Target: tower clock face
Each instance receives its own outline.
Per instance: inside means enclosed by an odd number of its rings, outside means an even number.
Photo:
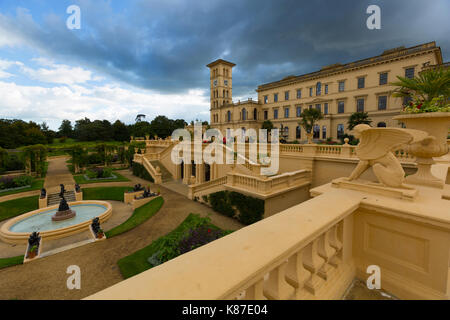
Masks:
[[[213,84],[215,88],[217,85],[217,80],[214,80]]]

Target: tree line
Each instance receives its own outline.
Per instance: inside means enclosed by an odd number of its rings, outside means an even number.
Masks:
[[[158,116],[151,121],[137,121],[136,123],[128,125],[118,119],[112,123],[107,120],[90,120],[89,118],[79,119],[73,123],[69,120],[63,120],[57,131],[50,130],[46,123],[38,124],[32,121],[28,122],[17,119],[12,120],[6,119],[0,119],[0,147],[7,149],[13,149],[28,145],[44,144],[51,144],[55,138],[71,138],[81,142],[84,141],[118,141],[122,142],[129,141],[130,136],[143,137],[147,135],[165,138],[171,135],[174,130],[180,128],[184,128],[187,123],[182,119],[173,120],[163,116]]]

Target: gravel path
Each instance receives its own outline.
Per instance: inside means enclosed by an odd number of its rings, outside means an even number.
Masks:
[[[168,233],[178,226],[190,213],[197,213],[203,216],[210,215],[213,223],[223,229],[235,230],[244,227],[240,223],[232,219],[218,214],[208,207],[190,200],[179,194],[158,185],[165,201],[164,205],[157,214],[143,224],[128,232],[105,241],[89,244],[40,259],[24,265],[20,265],[0,270],[0,299],[80,299],[106,288],[123,280],[116,263],[121,258],[148,245],[154,240]],[[78,265],[81,270],[81,290],[67,290],[66,282],[69,276],[66,271],[70,265]],[[134,179],[130,184],[142,182],[142,179]]]

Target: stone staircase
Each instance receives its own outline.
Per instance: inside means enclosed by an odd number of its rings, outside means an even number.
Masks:
[[[152,160],[150,161],[149,161],[156,170],[157,165],[158,166],[160,167],[161,173],[162,183],[167,182],[172,180],[172,175],[159,160]]]
[[[53,194],[49,194],[47,200],[47,206],[59,205],[61,198],[59,197],[59,193],[55,193]],[[64,196],[66,200],[68,203],[77,201],[76,200],[75,196],[75,192],[73,191],[66,191],[64,194]]]

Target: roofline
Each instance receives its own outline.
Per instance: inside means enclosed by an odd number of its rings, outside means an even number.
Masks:
[[[440,63],[442,60],[442,55],[441,48],[436,46],[435,40],[427,43],[417,45],[412,47],[400,49],[389,53],[384,53],[389,50],[385,50],[382,54],[375,56],[343,64],[338,64],[334,67],[329,68],[325,67],[320,70],[293,77],[292,76],[284,78],[280,80],[260,85],[256,90],[258,92],[295,83],[306,81],[316,77],[319,78],[328,76],[334,73],[344,72],[353,69],[351,65],[355,65],[354,68],[357,68],[359,63],[367,62],[367,64],[362,67],[366,67],[372,63],[380,62],[380,60],[375,62],[374,58],[381,58],[381,61],[385,61],[391,59],[401,56],[405,56],[416,53],[418,52],[407,52],[416,49],[424,49],[419,51],[420,52],[428,50],[434,50],[436,54],[436,58]]]
[[[209,68],[210,68],[218,64],[224,64],[229,66],[232,67],[236,66],[237,65],[233,63],[222,59],[218,59],[212,62],[207,65],[205,65]]]

